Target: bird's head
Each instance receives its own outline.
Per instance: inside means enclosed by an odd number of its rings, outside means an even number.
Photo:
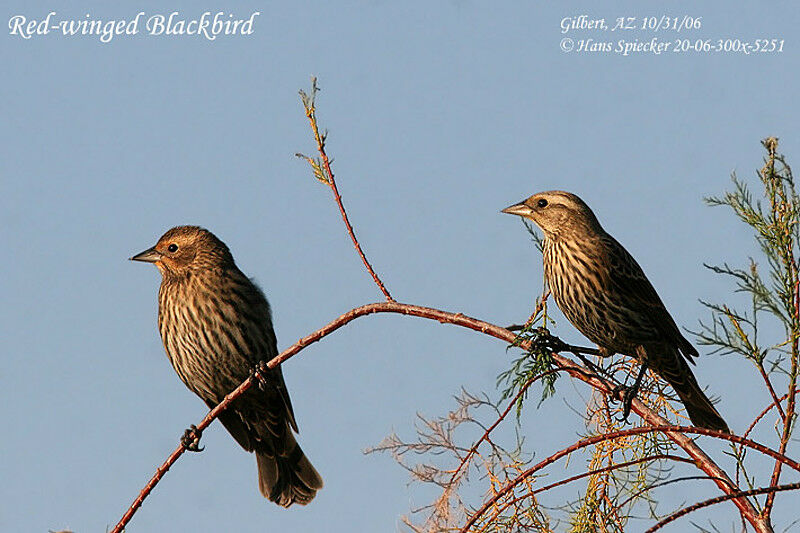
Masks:
[[[562,235],[587,233],[591,234],[603,231],[597,219],[589,207],[576,195],[562,191],[547,191],[535,194],[520,202],[502,210],[503,213],[518,215],[531,220],[542,230],[547,238],[552,238]]]
[[[233,259],[227,246],[211,232],[198,226],[177,226],[166,232],[154,246],[130,258],[130,260],[154,263],[164,277],[176,277],[185,275],[192,271],[232,265]]]

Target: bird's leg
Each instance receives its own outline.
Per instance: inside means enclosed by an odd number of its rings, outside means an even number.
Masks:
[[[622,396],[622,405],[623,409],[622,414],[622,419],[626,424],[628,421],[628,417],[630,413],[633,401],[637,395],[642,381],[648,367],[646,363],[642,363],[638,374],[632,387],[627,387],[620,385],[623,391]]]
[[[204,447],[199,447],[200,440],[202,436],[202,433],[193,423],[184,433],[181,438],[181,444],[186,450],[194,452],[200,452],[204,450]]]
[[[540,342],[553,353],[568,352],[576,356],[597,378],[602,379],[602,376],[608,375],[604,370],[592,361],[582,352],[580,347],[572,346],[564,342],[559,338],[551,335],[547,329],[543,328],[539,328],[539,332],[543,338]],[[599,346],[599,355],[606,357],[613,355],[615,353]]]

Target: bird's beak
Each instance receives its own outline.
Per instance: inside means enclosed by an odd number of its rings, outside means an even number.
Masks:
[[[512,205],[506,208],[501,211],[503,213],[522,216],[532,215],[533,211],[524,201],[519,203]]]
[[[135,261],[147,262],[154,263],[159,261],[162,257],[161,253],[156,250],[154,246],[144,251],[131,257],[130,260]]]

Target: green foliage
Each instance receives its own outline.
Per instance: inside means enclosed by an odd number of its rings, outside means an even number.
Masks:
[[[713,347],[717,352],[741,354],[769,373],[777,370],[790,376],[791,381],[796,382],[797,350],[797,339],[800,332],[800,320],[798,316],[798,268],[796,258],[800,249],[800,201],[790,168],[782,155],[777,154],[777,138],[767,138],[762,143],[768,154],[758,176],[763,188],[763,199],[755,199],[746,184],[733,174],[733,190],[720,197],[707,198],[708,205],[729,207],[738,218],[754,229],[755,239],[766,261],[766,267],[762,267],[751,257],[747,268],[704,265],[714,272],[732,278],[736,284],[736,292],[749,295],[750,303],[748,311],[740,311],[726,305],[702,302],[711,312],[711,322],[700,322],[701,330],[696,334],[701,344]],[[759,317],[764,314],[778,321],[784,328],[787,337],[764,347],[759,344]]]
[[[537,300],[535,310],[508,349],[528,344],[528,348],[521,356],[513,360],[509,369],[498,375],[497,386],[502,388],[501,401],[520,394],[516,404],[516,413],[518,419],[521,414],[523,404],[526,399],[531,382],[540,379],[542,383],[542,394],[539,404],[555,393],[555,385],[558,375],[555,371],[552,355],[566,346],[546,329],[548,319],[546,302],[547,293]],[[538,250],[543,251],[543,240],[532,223],[523,218],[522,222]]]
[[[311,77],[311,89],[309,94],[302,90],[299,91],[300,98],[314,135],[318,150],[324,157],[327,135],[327,131],[320,133],[317,121],[315,104],[317,94],[320,90],[317,84],[317,77]],[[309,163],[315,178],[322,183],[328,185],[332,182],[328,167],[333,162],[331,160],[327,162],[321,157],[311,157],[301,153],[295,153],[296,157],[304,160]]]
[[[551,344],[553,338],[547,329],[542,327],[534,327],[533,323],[523,329],[509,348],[519,346],[526,341],[530,342],[530,348],[512,362],[511,367],[498,376],[498,386],[507,385],[500,396],[503,400],[514,396],[533,379],[540,375],[545,374],[541,378],[543,386],[541,401],[543,401],[555,393],[555,384],[558,374],[550,371],[554,369],[552,354],[554,353]],[[519,399],[517,403],[517,417],[520,414],[524,400],[527,396],[527,390]]]
[[[800,275],[796,258],[800,252],[800,203],[791,169],[782,155],[777,153],[777,138],[771,137],[761,142],[768,154],[757,176],[763,188],[762,197],[756,200],[746,184],[732,174],[733,190],[721,197],[707,198],[711,206],[727,206],[742,221],[753,229],[753,235],[767,264],[763,268],[751,257],[747,268],[705,265],[714,272],[732,278],[736,284],[736,292],[749,296],[749,310],[743,312],[723,304],[702,303],[711,311],[711,323],[700,323],[701,330],[696,334],[701,344],[713,347],[716,351],[744,356],[754,364],[772,398],[778,419],[775,426],[779,437],[778,449],[782,454],[787,450],[796,421],[796,391],[798,382],[800,323]],[[747,472],[746,451],[743,447],[733,452],[737,462],[737,480],[740,473],[748,487],[753,487],[767,482],[762,472]],[[759,341],[759,322],[762,315],[782,325],[785,335],[766,344]],[[775,486],[779,483],[780,467],[776,466],[767,483]],[[772,496],[768,496],[763,503],[763,512],[769,516]],[[783,386],[787,392],[783,397],[786,401],[785,407],[781,407],[780,390]]]

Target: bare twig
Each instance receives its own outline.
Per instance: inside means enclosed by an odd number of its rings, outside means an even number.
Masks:
[[[301,97],[317,146],[317,150],[320,155],[319,162],[302,154],[295,154],[307,161],[311,165],[317,179],[325,183],[330,187],[348,233],[358,254],[371,277],[388,301],[392,302],[394,300],[371,265],[362,249],[343,205],[342,199],[337,187],[330,161],[325,148],[326,134],[320,134],[315,111],[315,96],[319,89],[317,85],[317,79],[312,77],[312,86],[310,95],[300,90]]]
[[[647,426],[617,431],[589,437],[559,451],[525,471],[517,478],[498,491],[476,511],[460,531],[466,533],[469,529],[484,513],[518,484],[548,465],[577,450],[603,441],[615,439],[620,437],[660,431],[668,435],[677,434],[685,435],[690,434],[706,435],[745,445],[762,453],[800,472],[800,464],[776,451],[751,440],[727,433],[708,429],[686,426],[666,425],[662,426]],[[716,480],[718,486],[722,483],[727,487],[726,493],[731,493],[732,482],[726,476]]]
[[[121,533],[136,512],[161,479],[187,449],[182,442],[162,464],[145,486],[114,528],[110,533]],[[265,379],[258,369],[255,373],[225,397],[222,402],[211,410],[196,427],[195,433],[199,434],[204,430],[234,401],[251,387],[257,379]]]
[[[683,457],[666,454],[657,454],[639,458],[629,461],[591,470],[550,484],[535,490],[534,495],[551,489],[595,474],[602,473],[625,468],[645,462],[661,460],[668,460],[690,464],[694,464],[693,460]]]
[[[753,430],[760,420],[764,418],[777,404],[773,401],[756,417],[748,428],[742,436],[746,438]],[[790,393],[785,393],[782,397],[778,399],[778,406],[782,401],[786,400]],[[796,388],[794,393],[800,392],[800,388]],[[783,411],[781,408],[781,418],[783,418]]]
[[[528,380],[520,389],[516,395],[511,400],[508,404],[507,408],[501,413],[493,424],[485,430],[484,434],[477,440],[460,462],[454,471],[448,484],[451,485],[457,478],[462,469],[477,450],[482,442],[487,440],[492,431],[502,422],[519,399],[527,390],[535,382],[547,375],[565,370],[561,368],[553,368],[537,375]]]
[[[764,368],[763,363],[758,362],[756,365],[768,391],[773,401],[773,405],[778,411],[781,418],[784,419],[786,416],[782,407],[772,384]]]
[[[666,454],[657,454],[643,457],[633,460],[587,471],[558,481],[531,491],[530,493],[513,499],[496,509],[493,515],[486,523],[491,523],[498,516],[509,507],[525,499],[535,495],[552,489],[596,474],[605,473],[625,468],[646,462],[661,460],[670,460],[683,463],[694,464],[694,461],[688,458]],[[706,476],[701,476],[700,479],[710,479]]]
[[[739,491],[735,493],[723,495],[700,502],[680,510],[668,516],[646,531],[645,533],[653,533],[666,525],[683,516],[703,508],[735,498],[747,497],[762,494],[773,494],[777,492],[800,489],[800,482],[782,485],[765,487],[743,491]]]

